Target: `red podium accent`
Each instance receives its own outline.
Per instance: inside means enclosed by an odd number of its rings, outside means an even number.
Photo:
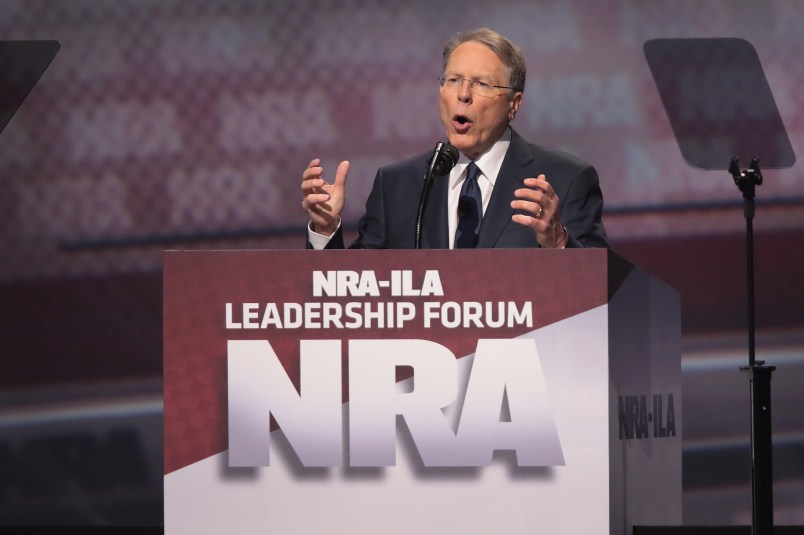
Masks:
[[[496,524],[485,517],[505,519],[512,531],[540,526],[551,532],[622,533],[631,524],[680,524],[681,478],[680,308],[677,294],[607,250],[509,250],[395,251],[174,251],[164,253],[165,488],[167,532],[257,531],[269,525],[283,533],[306,533],[338,527],[338,531],[402,533],[442,528],[484,534]],[[535,342],[566,465],[529,469],[500,453],[489,467],[427,469],[416,460],[415,445],[399,443],[396,467],[353,469],[347,464],[333,468],[305,468],[293,457],[292,448],[279,446],[268,467],[238,468],[228,466],[227,343],[231,340],[267,340],[298,391],[300,340],[342,340],[344,412],[348,404],[348,340],[429,340],[445,347],[469,370],[479,340],[529,338]],[[385,310],[403,305],[414,316],[401,323],[386,314],[383,327],[374,316],[370,327],[346,326],[346,316],[325,325],[321,307],[343,312],[351,305],[354,310]],[[296,327],[296,317],[281,317],[286,304],[298,311],[309,305],[308,326]],[[511,306],[520,318],[501,327],[488,310],[499,311]],[[313,295],[324,279],[342,295]],[[458,326],[454,313],[475,314],[469,326]],[[425,309],[441,314],[425,325]],[[526,308],[529,323],[520,320]]]

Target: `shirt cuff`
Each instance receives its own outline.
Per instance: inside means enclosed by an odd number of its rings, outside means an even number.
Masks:
[[[332,236],[327,236],[314,232],[311,228],[311,222],[309,222],[307,227],[308,233],[308,240],[312,246],[316,250],[320,250],[325,248],[328,244]],[[340,226],[341,222],[339,221],[336,229],[336,233]]]

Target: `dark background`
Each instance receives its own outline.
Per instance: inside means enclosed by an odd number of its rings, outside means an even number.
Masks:
[[[352,160],[346,225],[355,224],[377,166],[432,147],[443,135],[436,111],[442,41],[458,30],[488,25],[520,44],[530,71],[523,106],[513,126],[528,140],[571,152],[597,166],[606,200],[605,222],[615,251],[680,290],[683,306],[684,521],[688,524],[747,524],[750,520],[748,381],[737,369],[747,361],[744,226],[740,193],[726,171],[703,171],[685,165],[641,48],[646,40],[661,37],[742,37],[755,46],[796,154],[804,131],[804,29],[804,4],[795,0],[759,2],[718,0],[570,1],[425,2],[190,0],[1,0],[0,35],[3,39],[58,39],[63,48],[0,138],[0,523],[161,524],[162,518],[161,251],[176,248],[302,248],[305,219],[300,209],[299,177],[309,160],[319,156],[331,172],[340,159]],[[773,377],[775,517],[778,524],[804,524],[804,303],[804,163],[786,170],[765,170],[755,224],[758,357],[778,367]],[[723,82],[724,109],[731,110],[736,88]]]

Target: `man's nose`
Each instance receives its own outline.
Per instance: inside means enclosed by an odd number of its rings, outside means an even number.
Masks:
[[[464,79],[461,84],[458,90],[458,97],[460,101],[465,102],[471,102],[472,98],[472,84],[471,80]]]

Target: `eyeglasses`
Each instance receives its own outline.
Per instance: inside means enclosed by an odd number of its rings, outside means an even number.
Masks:
[[[478,80],[473,80],[459,76],[439,77],[440,86],[445,89],[452,91],[457,91],[461,89],[465,81],[469,82],[471,91],[477,95],[488,98],[494,98],[499,94],[495,89],[502,89],[513,90],[514,87],[494,85]]]

